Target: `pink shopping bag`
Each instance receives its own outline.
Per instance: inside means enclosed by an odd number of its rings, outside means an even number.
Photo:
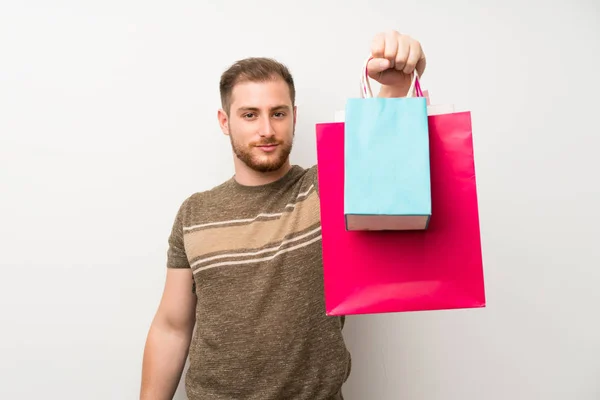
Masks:
[[[346,231],[344,217],[344,122],[316,124],[318,173],[321,210],[325,300],[327,315],[347,315],[485,307],[485,294],[473,150],[470,111],[427,116],[429,121],[432,212],[429,228],[425,231]]]

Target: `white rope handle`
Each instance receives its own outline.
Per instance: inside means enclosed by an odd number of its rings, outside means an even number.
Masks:
[[[370,84],[370,78],[368,74],[368,63],[373,57],[371,56],[366,59],[361,75],[361,98],[372,98],[373,96]],[[416,94],[417,96],[422,97],[423,96],[418,79],[418,73],[415,67],[412,75],[411,84],[408,90],[406,97],[412,97]]]

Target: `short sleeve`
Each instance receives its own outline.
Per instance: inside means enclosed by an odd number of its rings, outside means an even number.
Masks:
[[[314,187],[317,193],[317,195],[319,195],[319,191],[318,170],[318,166],[319,165],[315,164],[308,169],[308,175],[312,185],[314,185]]]
[[[183,235],[183,224],[186,201],[180,207],[176,215],[168,240],[167,263],[167,268],[190,268],[189,260],[185,251]]]

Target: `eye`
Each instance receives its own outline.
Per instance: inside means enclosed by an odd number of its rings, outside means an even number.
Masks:
[[[283,112],[277,112],[273,115],[275,115],[275,117],[279,118],[283,118],[285,115],[285,113]]]
[[[250,112],[249,113],[245,113],[243,116],[243,118],[248,119],[250,119],[254,117],[254,113]]]

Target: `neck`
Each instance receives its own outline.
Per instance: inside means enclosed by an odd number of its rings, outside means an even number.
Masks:
[[[289,159],[277,170],[268,172],[261,172],[253,170],[235,156],[234,166],[235,170],[235,180],[240,184],[246,186],[258,186],[271,183],[281,178],[290,170],[291,166]]]

